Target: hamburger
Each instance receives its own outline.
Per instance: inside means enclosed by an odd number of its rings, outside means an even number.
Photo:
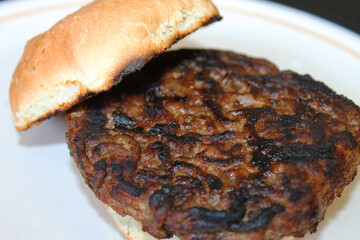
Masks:
[[[14,75],[10,91],[10,97],[18,131],[23,130],[55,114],[65,111],[69,128],[67,138],[70,150],[83,177],[96,196],[103,201],[123,229],[132,228],[125,232],[137,240],[144,231],[158,238],[178,237],[182,239],[279,239],[285,236],[302,236],[308,231],[315,231],[318,223],[324,216],[327,207],[354,177],[359,161],[359,108],[350,101],[309,77],[290,72],[281,72],[270,62],[229,52],[210,50],[185,50],[161,55],[138,72],[125,78],[130,73],[139,69],[178,39],[199,27],[220,18],[214,6],[209,1],[185,2],[199,11],[180,8],[185,1],[132,2],[128,1],[96,1],[56,24],[52,29],[30,41]],[[169,11],[174,19],[162,14]],[[203,18],[197,15],[207,9]],[[118,11],[128,13],[125,19]],[[154,27],[157,18],[160,26]],[[141,226],[142,231],[136,230],[136,226]],[[150,14],[154,9],[162,11]],[[136,27],[146,31],[146,35]]]

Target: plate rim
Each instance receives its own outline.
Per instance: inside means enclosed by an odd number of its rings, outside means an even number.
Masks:
[[[319,33],[304,26],[283,19],[259,12],[242,8],[236,4],[237,5],[232,7],[225,5],[229,2],[233,2],[235,0],[215,1],[215,5],[220,9],[245,16],[250,17],[269,22],[291,29],[331,45],[342,51],[347,53],[360,60],[360,52],[357,51],[339,41],[324,34]],[[58,3],[58,1],[49,4],[45,6],[30,8],[0,17],[0,24],[1,24],[25,17],[58,10],[74,7],[80,7],[81,5],[89,3],[89,1],[83,0],[71,0],[67,2]],[[344,35],[348,32],[353,33],[352,31],[342,26],[312,14],[280,4],[271,2],[266,2],[266,6],[272,5],[280,9],[280,11],[294,11],[303,14],[303,16],[313,21],[315,21],[321,24],[325,24],[332,28],[338,27],[342,30]],[[26,1],[16,1],[18,2],[7,3],[10,5],[15,5]],[[48,3],[50,2],[39,1],[35,2]],[[235,3],[242,3],[239,1]],[[242,2],[248,2],[247,0]]]

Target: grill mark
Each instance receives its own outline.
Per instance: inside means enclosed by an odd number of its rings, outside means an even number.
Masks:
[[[324,138],[326,138],[325,128],[324,123],[320,122],[316,122],[311,124],[310,125],[311,131],[311,135],[314,140],[320,142],[321,140],[322,142]]]
[[[137,127],[133,129],[134,132],[139,133],[144,133],[144,128],[142,127]]]
[[[93,149],[92,153],[95,155],[100,153],[100,149],[98,145],[96,145]]]
[[[171,186],[167,186],[167,185],[165,186],[161,186],[163,187],[159,190],[154,191],[154,193],[150,196],[149,201],[149,207],[153,209],[159,206],[164,205],[164,202],[169,199],[172,195],[172,191],[173,187]]]
[[[176,130],[179,126],[176,122],[172,121],[170,121],[169,124],[156,124],[150,129],[148,133],[151,136],[158,135],[164,135],[175,134]]]
[[[210,139],[212,142],[216,142],[220,141],[225,140],[233,136],[234,132],[232,131],[226,131],[218,134],[212,135]]]
[[[179,185],[183,187],[183,189],[185,185],[190,191],[188,192],[193,192],[193,193],[202,191],[203,190],[203,186],[200,180],[195,176],[177,176],[175,181],[176,185]],[[184,192],[179,192],[180,197],[183,193]]]
[[[295,202],[301,199],[302,195],[303,194],[299,191],[297,190],[295,190],[291,193],[290,197],[290,201]]]
[[[257,230],[266,227],[274,216],[279,213],[283,212],[285,208],[282,206],[277,204],[269,208],[263,209],[258,215],[245,222],[242,222],[238,224],[233,224],[229,227],[230,231],[241,232],[247,232]]]
[[[205,103],[210,109],[215,117],[220,121],[225,122],[229,121],[229,119],[224,116],[219,106],[216,101],[217,95],[223,93],[223,89],[221,87],[213,78],[209,77],[208,77],[205,82],[203,92],[204,90],[205,99]]]
[[[352,133],[348,131],[343,131],[341,132],[336,134],[335,138],[335,142],[341,144],[345,144],[346,147],[350,149],[354,149],[356,146],[356,142]]]
[[[82,125],[84,125],[84,128],[79,131],[77,135],[77,136],[74,137],[74,141],[80,141],[97,136],[106,131],[104,127],[105,123],[106,123],[107,119],[103,112],[102,106],[98,104],[93,104],[87,109],[86,114],[86,118],[82,121]]]
[[[260,151],[255,151],[251,160],[251,161],[258,169],[263,170],[264,170],[270,167],[271,165],[271,159],[270,159]]]
[[[249,198],[244,189],[236,189],[228,193],[229,198],[231,201],[230,210],[237,211],[242,211],[246,212],[245,203]]]
[[[159,90],[160,82],[154,82],[152,86],[147,89],[146,90],[145,94],[145,98],[147,102],[157,102],[158,98],[156,94],[156,90],[157,91]]]
[[[288,176],[286,175],[283,176],[283,180],[282,184],[283,182],[283,186],[285,190],[285,191],[289,191],[291,190],[290,185],[290,180]]]
[[[219,178],[211,174],[207,174],[203,172],[202,172],[201,168],[198,167],[190,163],[181,161],[175,161],[173,164],[173,168],[175,173],[178,172],[185,172],[195,176],[201,180],[204,180],[207,184],[209,186],[210,190],[218,190],[222,188],[223,184]]]
[[[131,128],[137,125],[137,121],[131,118],[130,118],[124,114],[120,112],[121,113],[115,113],[117,112],[113,113],[113,119],[116,124],[126,128]]]
[[[313,80],[309,75],[300,75],[289,71],[282,73],[283,76],[290,75],[291,80],[295,82],[303,91],[311,91],[311,92],[315,91],[320,93],[324,93],[329,96],[332,97],[337,97],[335,92],[333,91],[329,88],[323,83],[318,81]]]
[[[296,112],[296,117],[303,120],[308,120],[312,122],[320,115],[318,114],[316,114],[315,111],[309,104],[306,100],[302,100],[301,98],[297,98],[291,101],[294,103]]]
[[[121,175],[123,172],[123,168],[121,164],[116,164],[112,166],[112,172],[118,175]]]
[[[291,186],[290,180],[288,176],[286,175],[284,175],[282,181],[283,179],[282,183],[285,191],[290,193],[289,201],[295,202],[301,199],[301,197],[305,194],[302,192],[306,190],[307,189],[302,189],[302,191],[296,189],[292,189]]]
[[[172,101],[184,103],[188,102],[190,98],[187,96],[183,97],[177,96],[173,96],[175,97],[158,97],[158,100],[161,101]]]
[[[167,184],[169,181],[171,177],[171,174],[169,173],[164,174],[166,175],[159,175],[151,171],[144,170],[140,170],[136,175],[136,179],[144,184],[154,183],[159,184]]]
[[[161,189],[155,191],[149,198],[149,207],[153,213],[154,217],[156,223],[163,223],[166,218],[168,214],[171,207],[173,201],[174,189],[177,187],[171,186],[166,185],[161,187]]]
[[[147,104],[144,111],[145,115],[149,117],[151,119],[153,119],[157,117],[160,118],[166,116],[167,111],[162,106],[161,102],[161,98],[157,96],[156,92],[159,90],[160,83],[158,82],[156,82],[152,87],[146,90],[145,95],[145,99]]]
[[[204,89],[204,93],[207,95],[211,95],[216,94],[224,92],[223,91],[220,86],[213,78],[210,77],[209,76],[205,82]]]
[[[97,161],[94,165],[95,170],[104,170],[106,167],[106,161],[104,159],[100,159],[102,160]]]
[[[111,193],[112,196],[114,196],[118,195],[119,192],[118,191],[119,189],[133,196],[138,197],[146,192],[146,189],[144,188],[140,188],[135,186],[130,182],[124,180],[120,177],[116,179],[119,181],[119,182],[110,193]]]
[[[246,212],[242,209],[238,211],[218,210],[210,210],[204,207],[195,207],[185,211],[185,214],[187,214],[199,221],[205,221],[207,226],[208,224],[213,225],[210,223],[215,223],[216,225],[221,224],[225,224],[233,222],[239,221],[244,217],[245,213]],[[203,224],[198,224],[202,227],[201,231],[202,230],[208,230],[207,228],[203,229],[203,226],[201,226]],[[200,230],[197,226],[192,230]]]
[[[145,115],[149,117],[149,118],[162,117],[166,115],[166,110],[160,105],[162,104],[156,103],[151,103],[153,104],[148,104],[145,109]]]
[[[187,162],[179,161],[175,161],[173,164],[173,166],[176,170],[176,168],[189,167],[196,167],[192,164]]]
[[[334,162],[334,158],[333,154],[336,149],[333,142],[329,141],[324,145],[323,143],[317,143],[308,145],[300,143],[288,144],[284,144],[281,146],[277,146],[274,140],[258,138],[256,141],[249,141],[250,145],[255,147],[258,149],[253,153],[253,157],[251,161],[257,168],[262,170],[267,169],[274,163],[278,162],[298,164],[296,163],[303,163],[308,164],[317,161],[321,159],[327,161],[329,169],[330,172],[334,169],[335,165],[333,166]],[[329,173],[326,173],[327,176]]]
[[[213,159],[206,157],[204,157],[204,161],[207,162],[213,163],[222,167],[225,167],[231,164],[241,162],[242,160],[242,156],[235,156],[235,157],[228,159]]]
[[[224,116],[220,108],[216,102],[212,100],[206,99],[205,102],[206,104],[210,109],[215,117],[221,122],[225,122],[230,121],[229,119]]]
[[[171,99],[178,102],[188,102],[189,101],[189,97],[175,97]]]
[[[149,147],[156,153],[158,157],[165,166],[170,167],[171,165],[171,156],[170,151],[168,146],[163,143],[159,141],[152,143]]]
[[[119,175],[119,178],[122,180],[126,180],[131,181],[133,174],[137,164],[135,159],[130,159],[126,160],[116,164],[116,161],[111,161],[115,163],[115,166],[113,168],[113,170],[115,170],[114,168],[117,164],[118,165],[116,170],[122,170],[121,171],[121,175]]]
[[[208,185],[210,188],[210,189],[214,190],[218,190],[222,188],[223,184],[220,179],[212,175],[208,175],[205,180]]]
[[[154,125],[149,131],[148,133],[151,137],[152,136],[160,134],[162,135],[163,134],[169,134],[169,129],[167,125],[165,124],[158,124]]]
[[[261,116],[262,115],[274,115],[275,111],[273,107],[264,107],[262,108],[242,108],[238,110],[237,111],[237,112],[245,115],[247,119],[247,121],[245,125],[250,131],[255,132],[255,130],[254,128],[256,123]]]
[[[88,126],[89,132],[91,136],[99,135],[103,130],[104,132],[104,126],[107,120],[107,117],[104,115],[102,106],[96,105],[92,105],[91,109],[87,112]]]
[[[181,136],[173,135],[168,135],[164,136],[164,141],[169,141],[174,142],[178,144],[195,144],[201,142],[201,141],[199,138],[203,137],[200,135],[188,133],[186,134]]]

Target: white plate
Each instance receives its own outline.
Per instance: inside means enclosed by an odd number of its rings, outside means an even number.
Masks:
[[[0,88],[1,137],[0,142],[1,157],[0,174],[0,238],[16,240],[83,239],[92,240],[99,239],[120,240],[122,236],[102,205],[84,183],[69,155],[65,140],[66,127],[63,118],[59,116],[27,131],[19,133],[14,130],[8,98],[8,89],[12,73],[22,53],[25,41],[48,28],[65,15],[79,8],[84,2],[64,0],[47,1],[23,1],[1,2],[0,7],[0,71],[1,75]],[[324,82],[339,93],[345,95],[360,105],[360,39],[358,35],[319,18],[279,5],[264,1],[252,1],[216,0],[224,20],[200,30],[180,42],[176,47],[189,47],[227,49],[269,59],[275,63],[282,69],[290,69],[302,73],[310,73],[314,78]],[[342,196],[329,209],[325,220],[320,224],[318,232],[312,235],[307,235],[304,239],[329,240],[352,240],[360,236],[360,203],[360,185],[358,176],[353,183],[347,187]]]

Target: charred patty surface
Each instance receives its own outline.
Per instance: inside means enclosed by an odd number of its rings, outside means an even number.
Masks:
[[[130,215],[143,223],[143,229],[159,239],[175,234],[182,239],[277,239],[287,235],[302,236],[308,231],[315,231],[318,223],[323,219],[327,207],[355,177],[359,161],[360,109],[344,97],[338,95],[321,83],[289,71],[281,72],[272,64],[264,60],[254,59],[234,53],[219,51],[184,50],[163,54],[139,72],[130,76],[110,92],[99,95],[70,110],[67,114],[68,131],[67,138],[71,153],[86,182],[100,199],[119,213]]]

